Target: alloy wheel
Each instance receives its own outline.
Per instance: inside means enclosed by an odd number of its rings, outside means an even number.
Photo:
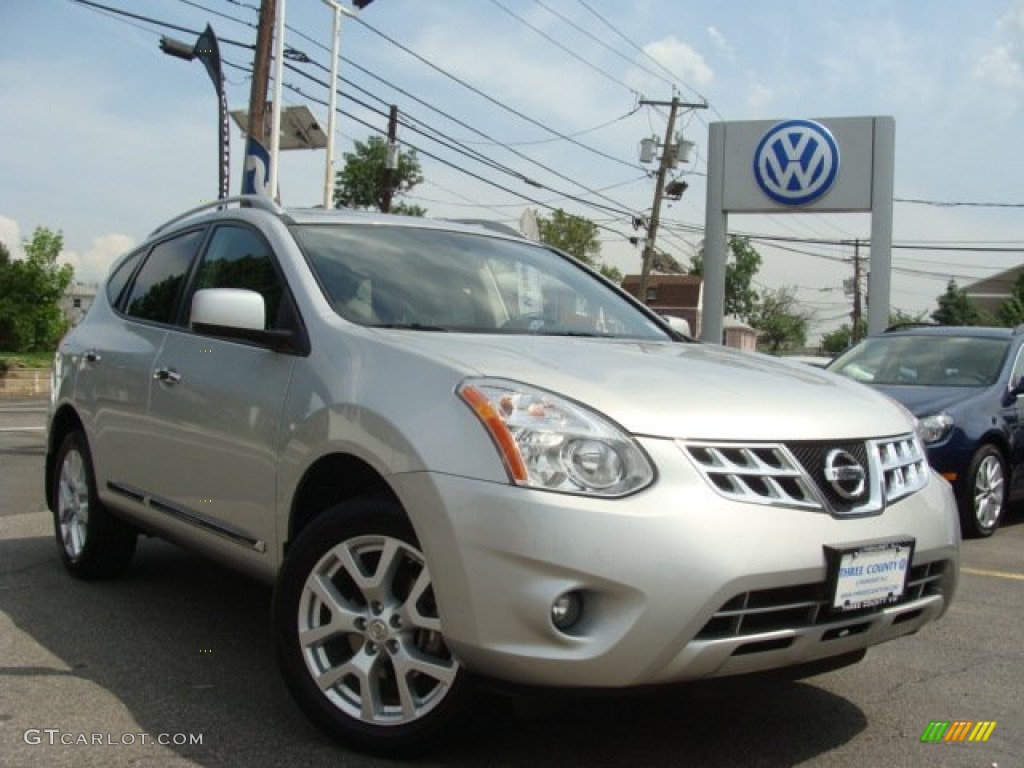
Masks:
[[[460,669],[444,642],[429,573],[422,555],[412,544],[387,535],[366,535],[343,541],[326,552],[308,574],[300,596],[298,615],[298,640],[304,662],[315,684],[330,702],[349,717],[377,726],[405,725],[423,718],[444,700]]]
[[[71,449],[65,454],[60,470],[57,506],[57,515],[62,546],[70,559],[77,559],[82,555],[87,540],[90,508],[90,492],[88,472],[81,453],[76,449]]]
[[[974,511],[979,526],[985,529],[990,529],[998,523],[1005,498],[1005,479],[1002,464],[998,457],[994,455],[988,455],[979,464],[975,475],[973,490]]]

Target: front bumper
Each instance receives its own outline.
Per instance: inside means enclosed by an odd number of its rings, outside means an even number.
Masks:
[[[459,660],[479,674],[523,684],[568,687],[628,687],[774,669],[848,653],[913,632],[939,617],[949,605],[957,585],[959,533],[954,502],[948,484],[935,476],[923,490],[887,507],[881,515],[842,519],[820,512],[730,501],[714,493],[671,441],[643,440],[644,447],[660,470],[659,480],[649,489],[624,499],[602,500],[532,490],[428,472],[394,476],[394,486],[411,517],[428,560],[446,639]],[[848,614],[831,614],[824,608],[826,572],[824,547],[891,538],[914,538],[915,548],[909,587],[902,603]],[[584,615],[567,633],[557,630],[550,621],[551,603],[562,593],[574,590],[583,595]]]

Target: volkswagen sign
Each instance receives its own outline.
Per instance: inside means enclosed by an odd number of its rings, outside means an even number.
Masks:
[[[808,120],[789,120],[775,125],[761,139],[754,154],[753,171],[758,185],[767,196],[778,203],[789,206],[807,205],[819,199],[829,191],[838,175],[840,159],[837,143],[829,130],[819,123]]]

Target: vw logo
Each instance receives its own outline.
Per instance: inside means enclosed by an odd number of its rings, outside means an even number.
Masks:
[[[824,475],[833,490],[842,498],[849,501],[857,500],[865,494],[867,475],[866,471],[853,455],[846,451],[839,449],[833,449],[826,456],[824,471]]]
[[[754,156],[754,176],[762,191],[779,204],[794,206],[812,203],[827,193],[838,175],[840,160],[838,147],[830,131],[819,123],[806,120],[789,120],[776,125],[761,138]]]

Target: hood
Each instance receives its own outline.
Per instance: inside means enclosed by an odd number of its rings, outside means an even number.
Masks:
[[[878,437],[910,432],[913,427],[904,410],[870,388],[840,376],[801,364],[713,345],[567,337],[479,335],[394,331],[386,333],[409,352],[453,365],[463,374],[511,379],[552,391],[595,409],[634,434],[670,438],[729,440],[801,440]]]
[[[932,415],[972,399],[985,391],[984,387],[953,387],[886,385],[877,385],[876,389],[899,402],[916,416],[921,417]]]

